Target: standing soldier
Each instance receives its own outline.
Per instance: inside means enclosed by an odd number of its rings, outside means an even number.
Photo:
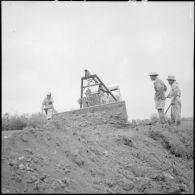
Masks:
[[[45,97],[42,103],[42,107],[41,110],[43,113],[43,108],[45,112],[48,120],[49,120],[51,119],[54,112],[54,108],[53,103],[54,102],[52,97],[51,96],[51,92],[48,92],[47,95],[47,97]]]
[[[171,98],[171,121],[177,125],[180,125],[181,123],[181,102],[180,98],[181,96],[181,92],[174,76],[168,76],[168,78],[167,79],[171,87],[171,89],[168,95],[167,94],[167,98]]]
[[[164,111],[165,104],[165,100],[166,98],[165,93],[167,89],[167,88],[163,81],[158,78],[158,74],[154,72],[153,72],[149,75],[152,81],[154,81],[155,96],[154,98],[155,104],[155,108],[158,110],[160,121],[162,124],[166,123]]]

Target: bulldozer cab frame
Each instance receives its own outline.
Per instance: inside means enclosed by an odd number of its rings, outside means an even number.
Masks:
[[[81,77],[81,97],[80,97],[82,101],[83,95],[83,90],[86,88],[95,86],[99,86],[99,90],[101,88],[103,91],[109,93],[116,102],[118,101],[116,97],[113,94],[110,89],[106,87],[106,86],[96,74],[91,75],[91,74],[86,75],[86,73],[84,77]],[[88,85],[84,86],[83,85],[84,80],[87,80],[88,81],[89,79],[95,83],[96,84],[91,84],[90,86],[89,82]],[[83,104],[81,100],[80,104],[80,108],[82,108]]]

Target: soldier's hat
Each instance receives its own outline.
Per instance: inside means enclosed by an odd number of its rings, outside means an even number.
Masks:
[[[148,75],[151,76],[158,76],[159,74],[155,72],[152,72]]]
[[[175,76],[168,76],[167,80],[174,80],[175,82],[175,79],[176,81]]]

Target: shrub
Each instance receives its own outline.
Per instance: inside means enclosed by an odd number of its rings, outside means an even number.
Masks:
[[[46,118],[43,114],[39,113],[35,113],[37,114],[32,114],[29,118],[27,124],[27,126],[35,128],[40,126],[46,122]]]
[[[12,116],[5,114],[2,119],[2,130],[18,130],[23,129],[26,125],[26,121],[24,117],[25,116],[19,116],[16,114]]]
[[[9,115],[7,112],[2,118],[2,130],[21,130],[25,128],[26,127],[31,127],[35,128],[38,127],[46,122],[46,118],[43,114],[39,113],[31,114],[32,115],[26,114],[20,115],[20,116],[16,114],[14,115]]]

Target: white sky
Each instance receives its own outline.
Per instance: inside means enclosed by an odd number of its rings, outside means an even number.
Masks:
[[[194,6],[193,2],[99,2],[13,2],[6,2],[2,2],[2,113],[8,112],[12,114],[16,114],[40,112],[43,99],[48,91],[52,92],[54,100],[54,105],[57,111],[61,112],[79,108],[77,101],[80,96],[80,80],[84,73],[84,69],[89,69],[90,72],[97,74],[100,78],[108,87],[116,85],[120,86],[122,98],[126,103],[129,119],[139,119],[150,118],[151,114],[156,112],[154,105],[154,91],[153,84],[148,75],[151,72],[155,71],[159,73],[159,78],[163,80],[168,87],[168,92],[170,88],[166,79],[168,75],[175,75],[182,92],[182,116],[193,116],[193,79],[194,81],[193,68],[194,28]],[[168,99],[166,105],[166,109],[170,102]]]

